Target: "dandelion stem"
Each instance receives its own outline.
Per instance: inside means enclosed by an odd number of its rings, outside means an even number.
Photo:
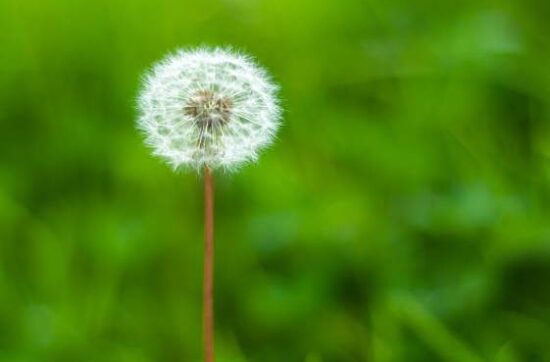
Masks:
[[[204,170],[204,205],[205,209],[204,220],[204,235],[205,239],[204,262],[203,299],[203,329],[204,359],[205,362],[214,362],[214,323],[213,302],[214,284],[213,286],[214,263],[214,185],[212,171],[206,166]]]

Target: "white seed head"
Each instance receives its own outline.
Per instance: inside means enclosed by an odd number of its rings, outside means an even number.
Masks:
[[[279,125],[280,111],[276,97],[277,87],[273,84],[265,71],[254,63],[250,57],[225,49],[218,48],[212,49],[202,48],[195,50],[180,50],[155,64],[144,80],[144,85],[139,97],[139,112],[138,127],[145,135],[147,144],[151,146],[155,154],[165,160],[175,169],[186,167],[200,169],[204,167],[232,169],[246,162],[256,160],[259,150],[271,143]]]

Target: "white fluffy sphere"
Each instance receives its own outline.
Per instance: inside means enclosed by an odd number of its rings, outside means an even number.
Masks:
[[[186,166],[198,169],[205,167],[230,169],[248,161],[256,160],[260,149],[271,143],[279,125],[280,111],[276,97],[277,87],[273,84],[265,71],[254,63],[251,58],[227,49],[201,49],[194,50],[180,50],[155,64],[144,80],[144,85],[139,97],[139,112],[138,126],[145,135],[147,144],[151,146],[155,154],[168,162],[175,169]]]

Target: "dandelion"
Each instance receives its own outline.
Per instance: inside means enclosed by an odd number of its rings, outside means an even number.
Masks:
[[[212,170],[219,168],[234,170],[244,163],[257,160],[259,151],[271,143],[279,126],[280,112],[276,97],[277,89],[265,71],[254,63],[250,57],[226,49],[216,48],[212,49],[180,50],[156,64],[144,79],[144,86],[139,97],[139,111],[138,128],[144,133],[147,144],[153,149],[153,153],[163,159],[175,169],[190,168],[204,172],[205,238],[203,300],[203,331],[205,362],[214,362],[213,272],[214,236],[214,187]]]
[[[232,170],[243,163],[257,159],[259,150],[270,144],[279,125],[279,109],[275,95],[277,88],[270,80],[265,71],[253,63],[249,57],[223,49],[200,49],[192,51],[181,50],[159,62],[145,78],[145,85],[139,98],[140,115],[138,125],[145,135],[147,144],[153,148],[154,154],[162,158],[175,169],[186,167],[202,170],[205,166],[212,169],[221,168]]]

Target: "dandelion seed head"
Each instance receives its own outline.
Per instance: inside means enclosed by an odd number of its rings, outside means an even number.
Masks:
[[[218,48],[212,49],[203,48],[195,50],[179,50],[157,63],[145,77],[138,103],[139,112],[138,127],[144,133],[146,142],[153,150],[154,154],[165,160],[175,169],[186,167],[201,169],[205,166],[216,168],[234,169],[244,163],[256,160],[260,150],[271,143],[279,126],[280,112],[276,95],[278,89],[264,70],[254,63],[250,57],[226,49]]]

